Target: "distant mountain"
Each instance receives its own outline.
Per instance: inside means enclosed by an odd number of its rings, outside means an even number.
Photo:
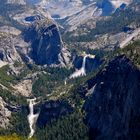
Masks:
[[[94,2],[95,6],[96,4],[98,8],[102,9],[103,12],[102,15],[107,15],[111,13],[118,8],[123,4],[129,5],[132,1],[132,0],[102,0],[97,1],[95,0],[90,1],[90,0],[85,1],[83,0],[78,0],[74,1],[68,0],[60,1],[62,0],[58,0],[52,1],[54,0],[50,0],[46,2],[44,1],[43,1],[39,3],[47,9],[45,10],[48,10],[52,16],[54,18],[58,18],[59,20],[59,18],[63,19],[67,17],[71,16],[81,11],[91,4],[93,4]],[[66,12],[63,12],[64,11]]]
[[[51,15],[52,17],[53,18],[59,21],[60,20],[64,20],[66,21],[61,22],[63,26],[64,25],[75,26],[70,28],[72,29],[70,30],[74,30],[75,28],[76,27],[83,23],[92,18],[95,18],[101,16],[107,16],[113,13],[114,12],[123,5],[125,6],[129,5],[132,1],[133,0],[122,0],[124,1],[116,0],[98,0],[100,1],[92,0],[94,1],[87,0],[89,1],[79,0],[75,1],[65,0],[64,1],[58,0],[52,1],[54,0],[50,0],[46,2],[44,0],[43,2],[38,5],[40,5],[46,9]]]

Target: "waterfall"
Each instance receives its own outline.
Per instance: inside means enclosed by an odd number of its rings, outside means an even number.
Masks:
[[[85,69],[86,62],[87,54],[83,59],[82,67]]]
[[[29,102],[29,111],[28,120],[30,131],[29,137],[27,138],[31,138],[34,134],[35,132],[35,124],[39,115],[39,113],[34,114],[34,105],[38,103],[34,102],[36,101],[36,98],[32,99],[28,99],[27,101]]]
[[[76,78],[82,76],[86,76],[86,67],[85,69],[86,65],[86,59],[88,56],[87,54],[85,57],[84,55],[82,66],[79,70],[76,70],[72,75],[71,74],[69,78],[72,79],[72,78]]]
[[[82,72],[84,73],[80,73],[83,75],[81,76],[86,76],[86,62],[87,54],[83,59],[82,68],[80,68],[84,70]]]
[[[65,78],[64,83],[66,86],[67,84],[67,78]]]

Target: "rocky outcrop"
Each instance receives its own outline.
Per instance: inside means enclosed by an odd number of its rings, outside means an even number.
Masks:
[[[9,124],[9,121],[11,120],[9,120],[11,116],[11,112],[12,111],[8,110],[7,106],[6,108],[7,104],[0,96],[0,127],[3,128],[7,128]]]
[[[0,60],[10,63],[14,63],[16,61],[20,62],[22,61],[20,56],[17,51],[15,47],[14,38],[14,36],[12,35],[10,35],[6,33],[1,32],[0,35],[0,47],[1,45],[0,50]]]
[[[66,65],[66,64],[69,60],[69,54],[64,47],[63,44],[59,30],[56,24],[51,21],[45,20],[40,20],[38,21],[37,21],[31,26],[30,27],[24,34],[25,40],[27,42],[31,42],[31,47],[32,49],[30,55],[32,59],[33,59],[36,64],[43,65],[60,65],[58,64]]]
[[[93,88],[91,97],[87,100],[84,106],[84,108],[87,114],[85,120],[87,124],[90,128],[90,139],[93,140],[119,140],[117,139],[126,140],[136,140],[140,139],[140,134],[139,130],[140,126],[140,110],[139,112],[140,104],[140,96],[139,92],[140,88],[140,72],[133,64],[129,59],[124,56],[119,56],[112,61],[111,61],[107,67],[98,74],[95,78],[89,80],[88,83],[88,88],[91,89]]]
[[[34,63],[41,65],[59,65],[64,66],[70,63],[70,59],[71,55],[69,51],[64,47],[59,30],[56,24],[54,24],[52,20],[47,19],[47,21],[42,19],[43,20],[39,19],[33,23],[22,35],[21,32],[13,27],[9,26],[4,26],[0,27],[0,46],[1,44],[0,53],[0,60],[8,63],[13,64],[16,62],[25,63]]]
[[[11,63],[20,62],[20,63],[25,62],[25,63],[32,62],[30,63],[35,62],[36,64],[43,65],[59,65],[64,66],[70,63],[70,58],[71,56],[69,51],[64,47],[59,30],[56,24],[52,21],[48,19],[44,20],[45,19],[35,19],[35,20],[31,26],[23,33],[23,37],[20,33],[22,32],[10,26],[4,26],[0,27],[0,46],[1,44],[0,53],[0,59],[5,62]]]

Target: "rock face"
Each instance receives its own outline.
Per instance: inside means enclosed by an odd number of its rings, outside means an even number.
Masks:
[[[17,51],[15,47],[14,40],[12,36],[13,35],[9,35],[6,33],[0,33],[0,46],[1,44],[0,51],[0,60],[7,62],[12,63],[16,61],[20,62],[22,61],[20,56]]]
[[[55,65],[61,64],[65,65],[66,63],[66,59],[67,55],[63,53],[67,53],[67,51],[65,51],[61,37],[57,25],[52,22],[48,23],[49,21],[40,20],[38,21],[37,21],[26,31],[24,35],[26,43],[27,42],[31,42],[32,51],[31,51],[30,55],[35,62],[36,64],[43,65],[48,65],[57,64]]]
[[[33,8],[30,4],[30,3],[34,3],[34,4],[39,2],[42,0],[17,0],[19,1],[13,0],[6,0],[2,2],[1,2],[3,9],[7,9],[5,11],[0,14],[1,21],[2,23],[0,26],[0,43],[1,47],[0,52],[0,60],[5,61],[9,63],[13,63],[16,61],[25,63],[32,62],[32,59],[36,64],[43,65],[57,65],[61,64],[63,66],[70,62],[69,61],[70,54],[64,46],[62,41],[61,38],[57,24],[54,22],[47,11],[45,11],[43,7],[36,6]],[[23,33],[25,29],[27,29],[26,33],[22,37],[22,31]],[[5,14],[6,14],[8,18],[6,18],[3,22],[3,18],[5,18]],[[11,8],[9,9],[6,7],[10,6]],[[16,10],[15,6],[19,8]],[[24,38],[26,38],[26,41],[24,41]]]
[[[2,128],[6,128],[9,124],[9,119],[11,116],[11,111],[9,111],[6,107],[7,103],[6,105],[6,101],[5,103],[4,101],[0,96],[0,127]]]
[[[84,106],[85,111],[87,112],[86,121],[90,128],[90,139],[93,140],[119,140],[117,139],[126,140],[136,140],[140,139],[140,134],[139,130],[140,126],[140,109],[139,111],[140,105],[140,92],[139,94],[140,86],[140,72],[132,63],[129,59],[124,56],[118,56],[118,57],[109,63],[109,65],[94,78],[88,81],[88,86],[91,90],[93,86],[95,88],[94,89],[91,96],[86,102]]]
[[[60,117],[72,112],[73,110],[73,109],[67,102],[61,101],[51,101],[53,100],[49,101],[45,103],[41,106],[41,110],[38,120],[37,125],[40,127],[42,127],[49,123],[54,119],[56,119],[60,118]]]

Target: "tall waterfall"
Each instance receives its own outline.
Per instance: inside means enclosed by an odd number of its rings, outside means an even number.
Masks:
[[[83,75],[86,75],[86,68],[85,70],[86,64],[86,62],[87,54],[83,59],[82,67],[83,71]]]
[[[85,57],[84,55],[82,66],[79,70],[76,70],[72,75],[71,74],[69,78],[72,79],[72,78],[76,78],[82,76],[86,76],[86,68],[85,70],[86,64],[86,59],[88,56],[87,54]]]
[[[29,110],[28,121],[30,129],[30,133],[28,138],[30,138],[34,135],[35,131],[35,126],[37,119],[39,115],[39,113],[34,114],[34,105],[36,104],[35,100],[36,102],[36,98],[32,99],[28,99],[27,101],[29,102]]]

